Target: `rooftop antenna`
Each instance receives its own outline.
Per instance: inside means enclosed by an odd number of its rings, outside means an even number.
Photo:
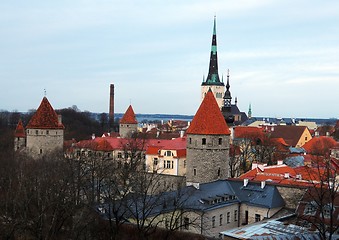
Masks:
[[[46,96],[47,92],[46,94],[46,89],[44,87],[44,94],[45,98]]]

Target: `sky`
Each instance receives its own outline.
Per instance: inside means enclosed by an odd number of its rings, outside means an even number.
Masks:
[[[308,118],[339,118],[339,23],[339,1],[296,0],[226,0],[192,0],[154,1],[74,0],[43,1],[39,0],[0,1],[0,109],[10,111],[26,111],[37,108],[45,94],[55,109],[67,108],[76,105],[81,111],[108,112],[110,83],[115,84],[115,112],[124,113],[131,103],[136,113],[161,113],[194,115],[200,104],[201,83],[208,71],[214,17],[216,14],[219,75],[226,77],[228,68],[230,72],[230,89],[233,99],[237,97],[239,110],[247,112],[251,103],[253,116]]]

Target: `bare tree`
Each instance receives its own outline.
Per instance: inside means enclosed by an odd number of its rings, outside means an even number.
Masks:
[[[334,162],[335,160],[330,158],[327,149],[326,151],[313,156],[312,162],[311,166],[306,167],[307,171],[307,178],[310,179],[311,186],[305,194],[297,210],[298,216],[301,223],[311,226],[311,228],[317,230],[321,239],[333,239],[333,235],[339,230],[339,176],[338,162]]]

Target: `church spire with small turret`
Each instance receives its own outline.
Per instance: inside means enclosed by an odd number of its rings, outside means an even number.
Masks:
[[[208,75],[206,81],[203,82],[202,85],[224,85],[220,80],[218,72],[218,66],[217,49],[216,30],[216,17],[214,17],[214,22],[212,40],[210,57],[209,70]]]
[[[231,93],[229,89],[230,89],[229,78],[229,70],[228,68],[227,76],[227,80],[226,89],[224,97],[224,107],[227,108],[231,108],[231,99],[232,101]]]

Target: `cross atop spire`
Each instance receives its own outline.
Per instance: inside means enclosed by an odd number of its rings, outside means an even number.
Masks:
[[[224,82],[220,82],[220,80],[218,72],[218,68],[217,51],[216,31],[216,16],[214,16],[213,34],[212,37],[211,52],[210,57],[209,72],[206,81],[203,82],[202,85],[215,85],[224,86]]]

